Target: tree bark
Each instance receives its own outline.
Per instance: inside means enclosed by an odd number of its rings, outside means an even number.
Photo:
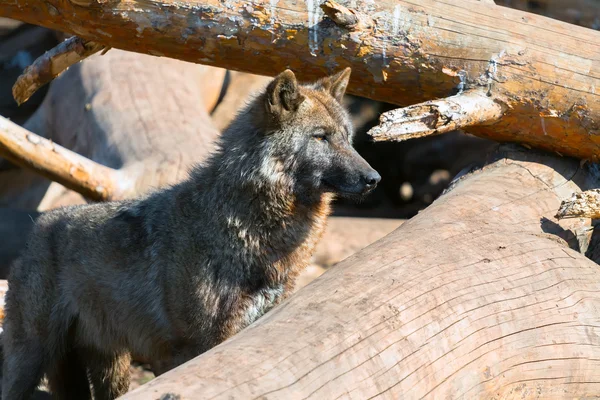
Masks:
[[[506,146],[494,161],[482,169],[458,179],[446,194],[391,234],[339,264],[238,335],[184,365],[127,394],[124,399],[160,398],[168,394],[182,399],[209,398],[213,399],[388,398],[418,399],[535,397],[544,399],[588,396],[600,392],[600,318],[597,311],[600,304],[600,268],[577,251],[576,233],[589,227],[590,220],[553,221],[552,216],[562,199],[599,181],[574,160],[558,158]]]
[[[195,1],[122,1],[10,0],[0,8],[0,15],[69,32],[111,47],[169,57],[265,75],[273,75],[290,66],[303,78],[313,78],[349,66],[354,67],[349,92],[370,98],[405,105],[453,95],[462,90],[485,89],[493,99],[506,103],[507,111],[499,121],[467,128],[467,132],[496,140],[521,142],[565,155],[597,160],[600,153],[600,93],[600,33],[520,11],[503,8],[484,2],[466,0],[453,2],[426,0],[419,2],[388,0],[361,2],[353,9],[349,0],[339,2],[353,15],[341,18],[324,8],[339,25],[323,15],[319,1],[267,0],[221,2],[217,0]]]
[[[592,190],[574,194],[571,198],[564,200],[561,204],[556,216],[557,219],[570,218],[587,218],[596,219],[600,218],[600,189],[590,189]]]

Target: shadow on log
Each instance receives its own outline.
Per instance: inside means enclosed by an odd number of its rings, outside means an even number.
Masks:
[[[589,219],[572,219],[553,223],[553,217],[562,199],[599,182],[576,161],[538,154],[510,146],[502,148],[485,167],[457,180],[450,190],[421,213],[384,238],[342,262],[235,337],[191,361],[126,395],[125,399],[159,398],[167,394],[183,399],[267,398],[271,399],[330,398],[504,398],[518,395],[545,398],[585,397],[600,392],[600,267],[575,250],[580,248],[577,236],[589,228]]]

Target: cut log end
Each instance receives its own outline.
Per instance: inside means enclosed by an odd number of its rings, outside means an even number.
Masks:
[[[596,219],[600,218],[600,189],[593,189],[591,190],[579,193],[575,193],[572,197],[562,202],[555,217],[557,219],[576,218],[589,218]]]
[[[368,133],[374,141],[400,141],[445,133],[454,130],[476,125],[481,125],[498,121],[504,114],[506,107],[503,102],[488,96],[482,91],[473,91],[440,100],[431,101],[387,112],[381,115],[379,125],[371,129]]]
[[[27,101],[36,91],[54,79],[71,66],[96,53],[104,48],[104,46],[96,42],[83,39],[74,36],[68,39],[36,59],[32,65],[26,68],[22,75],[18,78],[13,87],[13,96],[16,102],[20,105]]]

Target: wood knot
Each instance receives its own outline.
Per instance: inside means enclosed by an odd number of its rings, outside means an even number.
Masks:
[[[356,11],[349,9],[342,5],[330,0],[323,2],[320,6],[326,16],[332,20],[337,25],[342,28],[350,30],[362,29],[369,26],[369,24],[364,23],[358,15]]]

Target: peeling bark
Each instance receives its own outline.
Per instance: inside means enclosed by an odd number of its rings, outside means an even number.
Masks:
[[[445,1],[425,0],[418,2],[387,0],[360,2],[353,9],[349,0],[339,1],[340,19],[325,17],[319,1],[281,0],[277,1],[255,0],[251,2],[209,0],[199,3],[195,1],[86,1],[84,6],[61,0],[11,0],[0,8],[0,15],[76,34],[83,38],[117,48],[175,58],[259,74],[274,75],[289,67],[306,80],[349,66],[354,69],[349,89],[351,93],[404,106],[437,98],[449,97],[462,90],[481,88],[488,91],[493,99],[504,98],[509,109],[497,123],[467,127],[469,133],[501,141],[513,141],[580,158],[598,160],[600,153],[600,93],[600,33],[520,11],[502,8],[477,1]],[[367,18],[363,28],[355,28],[351,18],[342,20],[348,13]]]
[[[579,242],[573,233],[589,225],[590,220],[568,220],[552,223],[553,212],[567,194],[599,184],[577,161],[520,150],[516,146],[505,148],[485,167],[459,180],[449,192],[390,234],[335,266],[241,333],[186,364],[163,375],[127,395],[123,399],[159,398],[167,393],[186,399],[206,398],[217,399],[267,399],[404,398],[408,399],[505,398],[533,395],[539,398],[581,398],[600,392],[600,317],[596,311],[600,305],[600,268],[576,250]]]
[[[594,189],[580,193],[576,193],[568,199],[563,201],[560,206],[556,216],[557,219],[572,218],[589,218],[596,219],[600,218],[600,189]]]
[[[501,102],[488,97],[484,91],[474,91],[461,94],[441,100],[431,101],[387,112],[380,116],[380,125],[371,129],[368,133],[375,141],[400,141],[445,133],[459,129],[466,129],[470,126],[495,123],[500,120],[506,110],[506,106]]]

